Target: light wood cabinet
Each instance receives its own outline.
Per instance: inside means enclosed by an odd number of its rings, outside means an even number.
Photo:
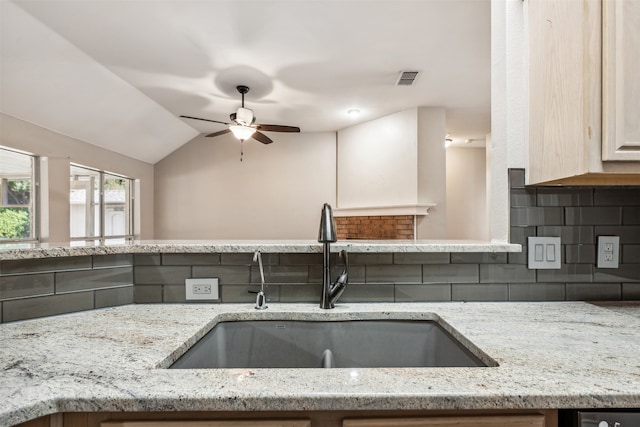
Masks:
[[[604,0],[603,7],[603,145],[603,160],[640,161],[640,0]]]
[[[240,421],[222,420],[217,421],[209,420],[177,420],[165,421],[157,420],[155,421],[107,421],[100,424],[101,427],[310,427],[310,420],[244,420]]]
[[[588,185],[640,184],[640,158],[631,153],[640,147],[633,144],[633,140],[640,126],[640,102],[637,95],[629,94],[629,81],[636,81],[640,74],[626,75],[619,70],[635,69],[639,64],[629,65],[626,56],[638,57],[640,40],[631,38],[639,31],[626,16],[616,22],[604,24],[607,31],[615,33],[615,42],[605,39],[607,49],[610,45],[617,49],[615,59],[611,59],[608,53],[603,56],[603,18],[623,7],[616,3],[634,3],[629,9],[634,9],[640,0],[614,0],[603,4],[603,0],[577,0],[573,1],[527,0],[528,44],[528,184],[563,184]],[[610,120],[624,124],[613,128],[623,130],[614,132],[614,142],[608,137],[606,147],[619,147],[615,151],[624,153],[622,161],[607,161],[610,157],[603,155],[603,136],[603,122],[608,133],[611,129]],[[618,81],[613,83],[617,96],[612,97],[607,90],[606,100],[613,106],[605,110],[606,117],[603,121],[603,88],[610,85],[603,82],[602,60],[607,57],[610,70],[603,74],[609,79],[613,71]],[[620,42],[618,34],[625,34],[625,42]],[[618,94],[623,86],[623,95]],[[603,5],[607,12],[603,15]]]
[[[545,415],[494,415],[492,416],[456,416],[432,417],[410,418],[381,418],[361,419],[345,420],[342,427],[388,427],[392,426],[397,427],[545,427]]]

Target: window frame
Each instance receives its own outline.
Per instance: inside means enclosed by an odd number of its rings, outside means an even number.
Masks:
[[[99,177],[98,182],[98,214],[97,219],[99,222],[98,234],[94,236],[88,235],[71,237],[71,223],[72,217],[70,211],[70,235],[69,237],[71,242],[93,242],[103,243],[111,241],[131,241],[135,239],[134,220],[135,188],[135,179],[116,173],[106,171],[74,163],[70,163],[70,190],[69,201],[71,206],[72,174],[72,168],[80,168],[95,174]],[[105,198],[105,177],[122,179],[128,181],[128,188],[125,189],[126,194],[124,204],[127,211],[127,224],[128,234],[110,235],[106,235],[106,226],[105,224],[107,204]],[[95,228],[95,216],[90,214],[90,209],[85,209],[86,220],[84,229]],[[94,196],[90,184],[87,188],[87,204]]]
[[[31,183],[29,202],[27,205],[11,204],[5,204],[4,201],[7,190],[7,182],[15,180],[24,180],[24,177],[17,174],[0,174],[0,208],[27,208],[30,214],[29,217],[29,237],[21,238],[0,238],[0,244],[9,243],[39,243],[40,237],[40,157],[32,153],[0,145],[0,151],[7,151],[13,153],[30,157],[31,171],[29,179]]]

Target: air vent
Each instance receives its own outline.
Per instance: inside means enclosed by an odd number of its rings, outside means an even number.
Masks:
[[[420,72],[418,71],[402,71],[400,74],[397,83],[395,84],[399,86],[401,85],[408,86],[413,85]]]

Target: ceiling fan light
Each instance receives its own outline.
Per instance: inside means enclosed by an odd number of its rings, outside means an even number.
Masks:
[[[235,125],[231,125],[233,126],[229,126],[229,128],[232,132],[234,136],[238,139],[243,141],[248,139],[255,133],[256,129],[252,127],[247,126]]]

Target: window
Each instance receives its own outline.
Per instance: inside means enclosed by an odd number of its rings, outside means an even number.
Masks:
[[[37,173],[37,164],[36,157],[30,154],[0,147],[0,241],[4,242],[15,241],[32,241],[37,239],[36,197]]]
[[[132,215],[133,199],[133,180],[129,178],[72,164],[70,171],[70,222],[71,240],[94,240],[115,242],[133,239]]]

